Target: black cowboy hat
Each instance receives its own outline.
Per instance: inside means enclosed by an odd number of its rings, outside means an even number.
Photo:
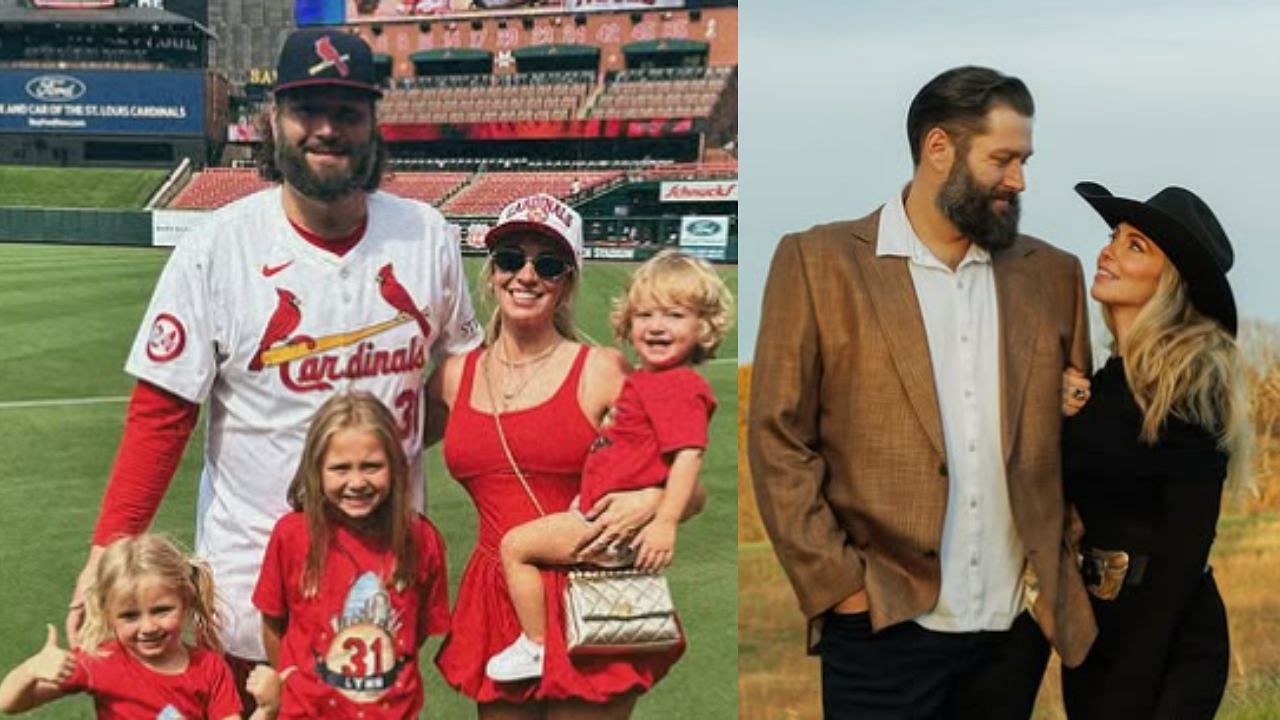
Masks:
[[[1166,187],[1145,202],[1115,196],[1103,186],[1094,182],[1080,182],[1075,187],[1076,192],[1095,209],[1112,228],[1123,222],[1130,223],[1154,241],[1171,261],[1187,285],[1192,305],[1201,313],[1218,321],[1233,337],[1237,331],[1237,311],[1232,291],[1225,274],[1232,267],[1234,255],[1230,242],[1218,221],[1206,203],[1189,190],[1175,186]]]

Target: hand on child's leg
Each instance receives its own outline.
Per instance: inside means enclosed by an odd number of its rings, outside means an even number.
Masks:
[[[657,572],[669,566],[673,560],[676,535],[676,522],[659,518],[646,525],[637,535],[631,546],[637,550],[636,568],[649,572]]]

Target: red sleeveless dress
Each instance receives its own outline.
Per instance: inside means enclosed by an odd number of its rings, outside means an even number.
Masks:
[[[496,684],[484,674],[488,658],[508,646],[520,633],[497,550],[502,537],[511,528],[539,516],[508,462],[490,414],[478,412],[469,404],[478,360],[483,350],[478,348],[467,355],[462,378],[444,435],[443,457],[450,473],[468,491],[480,515],[476,547],[463,573],[448,634],[435,660],[447,683],[479,703],[575,699],[602,703],[621,693],[648,690],[683,653],[683,645],[669,652],[641,654],[624,658],[569,659],[565,646],[563,597],[567,578],[563,571],[543,571],[548,613],[544,673],[540,680]],[[598,432],[582,412],[578,397],[581,374],[590,347],[582,346],[561,388],[548,400],[537,406],[501,414],[503,427],[511,452],[545,511],[551,513],[567,510],[579,487],[581,468]]]

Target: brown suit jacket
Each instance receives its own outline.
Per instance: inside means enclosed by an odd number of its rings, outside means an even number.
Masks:
[[[842,599],[865,587],[875,630],[918,617],[936,604],[941,582],[939,553],[948,493],[942,426],[925,331],[906,258],[875,256],[879,210],[860,220],[828,224],[785,237],[775,253],[766,289],[754,363],[749,422],[749,459],[762,518],[806,615],[814,622]],[[1020,235],[1014,245],[992,257],[999,311],[1002,440],[1013,519],[1040,587],[1034,615],[1068,666],[1081,663],[1097,631],[1067,536],[1073,534],[1062,487],[1060,449],[1062,371],[1068,364],[1089,371],[1089,340],[1082,270],[1077,258],[1037,239]]]

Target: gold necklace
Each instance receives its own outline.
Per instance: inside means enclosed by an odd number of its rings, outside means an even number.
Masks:
[[[545,350],[532,357],[519,360],[510,360],[505,357],[499,357],[495,352],[495,358],[507,368],[512,369],[522,367],[536,363],[544,359],[554,352],[564,340],[558,339]],[[505,356],[506,352],[505,345],[499,343]]]
[[[501,410],[505,411],[513,400],[521,394],[524,390],[539,373],[542,368],[553,355],[555,351],[563,342],[558,340],[549,350],[545,351],[529,361],[520,361],[520,366],[532,366],[526,377],[513,388],[504,387],[499,390],[502,397]],[[487,353],[484,368],[486,383],[489,389],[492,403],[494,384],[492,377],[491,364],[487,360],[491,357],[505,363],[502,358],[498,358],[496,353],[492,352]],[[499,410],[496,406],[495,412]]]

